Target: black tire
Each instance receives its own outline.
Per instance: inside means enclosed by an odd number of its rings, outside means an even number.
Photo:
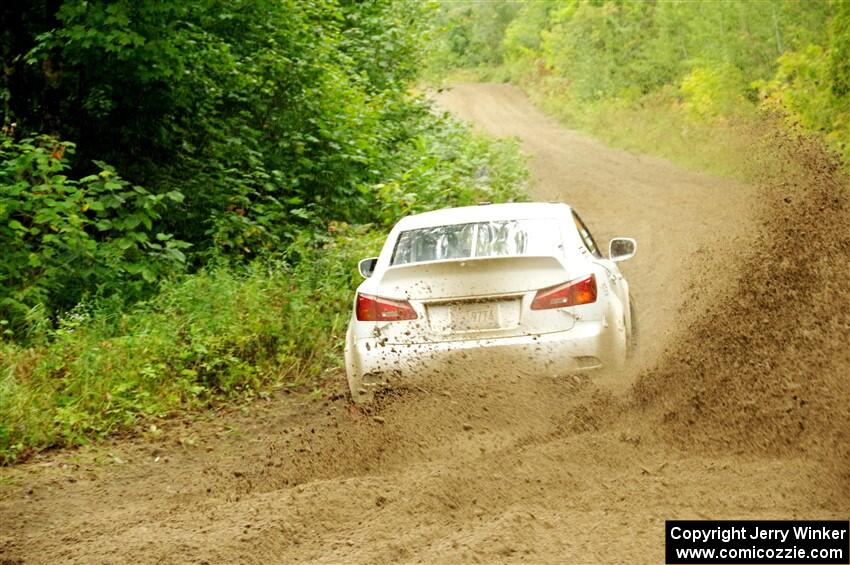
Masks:
[[[638,348],[638,336],[639,338],[638,324],[635,306],[633,297],[629,294],[630,321],[631,323],[630,332],[627,343],[627,357],[630,358],[634,357]]]

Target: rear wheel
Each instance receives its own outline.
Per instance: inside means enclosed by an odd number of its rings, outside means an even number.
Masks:
[[[363,380],[362,375],[359,375],[355,368],[354,355],[353,333],[350,325],[346,335],[346,345],[344,354],[345,360],[346,377],[351,399],[356,404],[364,404],[369,402],[372,398],[366,392],[363,387]]]
[[[350,397],[353,403],[359,405],[366,405],[371,403],[374,397],[374,392],[365,390],[362,386],[359,386],[349,381],[349,385]]]
[[[374,397],[374,386],[369,386],[364,383],[365,375],[357,375],[354,370],[352,365],[347,364],[347,381],[351,399],[353,403],[360,405],[371,403]]]
[[[630,327],[630,330],[627,339],[627,354],[628,358],[634,357],[637,351],[638,345],[638,324],[635,306],[633,297],[629,294]]]
[[[362,402],[360,390],[361,386],[357,379],[354,378],[349,368],[346,375],[351,401],[357,404]]]

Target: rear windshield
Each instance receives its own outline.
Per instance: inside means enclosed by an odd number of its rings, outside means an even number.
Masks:
[[[562,246],[560,231],[556,219],[521,219],[448,225],[417,229],[401,232],[395,247],[390,265],[396,265],[429,261],[478,257],[512,256],[519,255],[557,256],[561,254]]]

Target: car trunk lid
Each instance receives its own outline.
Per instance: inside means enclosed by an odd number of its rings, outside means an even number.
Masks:
[[[492,338],[539,334],[570,329],[575,322],[570,308],[544,312],[531,311],[528,306],[537,290],[563,282],[568,279],[567,270],[555,256],[511,256],[461,259],[404,265],[389,268],[380,281],[379,292],[381,296],[411,300],[420,314],[420,319],[406,324],[388,324],[380,328],[381,333],[390,343],[420,343]]]
[[[512,256],[508,257],[492,257],[470,258],[402,265],[388,268],[381,280],[379,286],[381,295],[419,301],[442,300],[475,296],[486,296],[522,293],[553,285],[566,279],[566,269],[556,257],[546,256]]]

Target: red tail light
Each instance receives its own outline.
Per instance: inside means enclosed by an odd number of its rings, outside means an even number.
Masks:
[[[534,310],[557,308],[587,304],[595,302],[597,298],[597,288],[595,274],[588,277],[568,282],[544,289],[538,291],[531,305],[531,309]]]
[[[362,294],[357,294],[356,315],[358,321],[389,321],[410,320],[418,318],[416,313],[408,301],[401,301]]]

